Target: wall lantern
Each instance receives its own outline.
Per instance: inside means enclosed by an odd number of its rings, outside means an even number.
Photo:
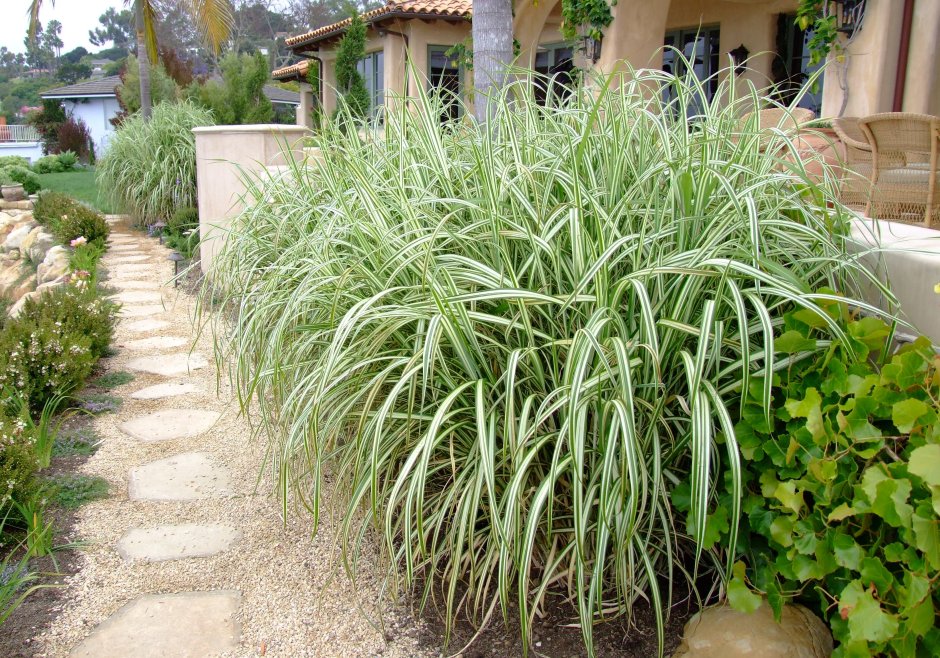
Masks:
[[[746,67],[746,61],[750,53],[743,43],[736,48],[728,51],[734,65],[734,71],[735,75],[739,75],[743,73]]]
[[[602,38],[599,34],[596,37],[589,33],[582,36],[582,42],[581,49],[586,59],[595,64],[599,59],[601,55]]]
[[[831,0],[832,8],[832,14],[835,18],[836,26],[837,31],[851,37],[860,26],[865,10],[865,0]]]

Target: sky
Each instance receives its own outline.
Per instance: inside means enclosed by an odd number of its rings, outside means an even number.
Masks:
[[[108,7],[123,8],[123,0],[57,0],[53,6],[52,0],[45,0],[39,17],[44,26],[50,20],[55,19],[61,22],[63,26],[61,37],[65,45],[62,52],[67,52],[79,46],[84,47],[92,52],[101,48],[92,45],[88,40],[88,31],[99,26],[98,18]],[[13,52],[25,52],[23,41],[26,34],[28,25],[28,9],[31,4],[30,0],[0,0],[2,19],[0,23],[0,46],[5,46]]]

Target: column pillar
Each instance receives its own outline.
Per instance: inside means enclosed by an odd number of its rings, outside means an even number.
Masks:
[[[308,83],[300,83],[300,88],[299,92],[300,98],[300,103],[296,109],[296,125],[311,129],[313,128],[313,121],[314,97],[312,85]]]

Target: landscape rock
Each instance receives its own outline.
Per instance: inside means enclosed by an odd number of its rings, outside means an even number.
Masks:
[[[70,255],[68,249],[60,245],[56,245],[48,250],[42,262],[38,265],[36,273],[37,283],[41,285],[57,279],[69,271],[69,259]]]
[[[0,271],[0,296],[10,301],[17,301],[25,292],[29,292],[34,284],[33,274],[33,269],[27,261],[21,260],[7,260]]]
[[[54,236],[41,227],[30,233],[26,240],[21,247],[21,252],[25,253],[33,263],[39,263],[43,261],[47,252],[56,245],[56,240]]]
[[[753,613],[738,612],[726,604],[707,608],[693,616],[686,624],[682,641],[672,658],[828,658],[833,650],[833,640],[826,624],[806,608],[799,605],[785,605],[780,623],[775,621],[772,610],[768,604],[764,603]]]
[[[37,227],[37,223],[31,221],[18,222],[12,230],[7,236],[3,244],[4,251],[10,251],[15,249],[19,250],[22,244],[29,234]]]
[[[12,305],[8,311],[8,315],[12,318],[18,317],[22,311],[27,301],[31,299],[38,299],[42,292],[38,290],[28,292],[22,296]]]

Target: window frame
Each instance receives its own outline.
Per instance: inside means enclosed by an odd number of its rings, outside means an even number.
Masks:
[[[357,63],[357,70],[363,77],[369,97],[369,117],[374,119],[385,104],[385,90],[384,49],[381,48],[367,53]],[[367,67],[371,64],[371,75],[367,74]],[[381,86],[376,87],[376,82],[381,79]]]

